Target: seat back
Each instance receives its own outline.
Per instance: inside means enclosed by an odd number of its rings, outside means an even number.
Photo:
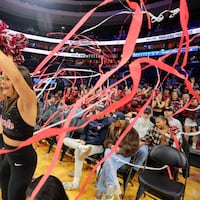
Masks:
[[[89,120],[88,118],[82,118],[78,120],[76,124],[76,126],[81,126]],[[76,129],[75,132],[79,133],[81,135],[85,130],[87,126],[86,124],[86,126]]]
[[[86,126],[79,128],[67,133],[66,136],[66,137],[79,138],[80,138],[80,136],[84,131],[86,127]],[[88,118],[72,118],[71,122],[70,123],[70,127],[74,126],[77,127],[82,126],[87,120],[88,122]]]
[[[186,169],[189,165],[188,161],[184,153],[181,152],[175,148],[167,145],[155,145],[151,150],[149,154],[149,157],[153,160],[163,165],[168,165],[172,167],[176,167]]]
[[[175,148],[167,145],[156,145],[150,150],[149,155],[150,160],[156,163],[153,167],[157,167],[156,165],[159,164],[159,167],[167,165],[171,168],[165,168],[161,170],[157,170],[145,169],[144,172],[139,175],[138,179],[140,184],[137,192],[136,199],[137,200],[139,200],[142,194],[146,192],[146,191],[154,196],[155,196],[161,199],[184,199],[185,186],[186,186],[187,181],[189,164],[186,155],[182,152]],[[178,173],[178,168],[184,169],[186,170],[186,174],[184,178],[184,183],[178,181],[177,177]],[[172,175],[170,171],[173,171],[173,176],[171,177],[168,175]],[[170,174],[166,174],[167,171]]]

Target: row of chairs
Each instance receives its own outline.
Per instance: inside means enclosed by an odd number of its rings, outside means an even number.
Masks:
[[[187,157],[185,154],[172,147],[164,145],[157,145],[150,151],[148,159],[145,164],[143,172],[139,174],[138,178],[139,184],[138,193],[137,191],[136,200],[139,200],[142,194],[151,194],[157,197],[162,199],[171,200],[184,199],[184,194],[188,176],[189,176],[189,163]],[[122,198],[124,199],[125,194],[129,181],[133,187],[132,181],[131,181],[135,174],[135,171],[131,165],[125,164],[118,170],[118,177],[123,180],[123,193]],[[184,170],[183,176],[185,180],[185,183],[179,182],[178,178],[177,173],[173,173],[173,180],[168,175],[164,175],[166,171],[166,168],[161,170],[153,170],[149,169],[149,166],[156,167],[160,166],[168,165],[173,172],[178,172],[177,168],[178,169]],[[103,156],[103,154],[99,154],[90,156],[85,159],[88,164],[96,164]],[[83,131],[84,131],[84,127],[75,130],[69,133],[68,133],[67,137],[71,137],[78,138]],[[74,118],[71,122],[70,126],[80,126],[85,123],[87,119]],[[49,143],[49,147],[48,152],[50,152],[54,144],[56,144],[56,138],[55,137],[51,138],[46,138]],[[62,151],[60,160],[62,160],[66,152],[71,150],[63,144]],[[132,164],[134,160],[134,156],[131,160]]]

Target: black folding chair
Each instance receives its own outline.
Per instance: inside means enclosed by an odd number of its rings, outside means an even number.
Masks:
[[[149,159],[150,159],[154,162],[160,166],[167,166],[171,169],[173,177],[173,179],[171,179],[166,172],[168,168],[166,168],[159,170],[155,170],[150,169],[146,166],[144,169],[143,173],[140,174],[138,178],[139,182],[139,188],[137,194],[136,199],[139,199],[142,194],[150,194],[157,197],[161,199],[170,200],[175,200],[184,199],[185,188],[186,186],[188,175],[189,170],[186,170],[190,167],[189,166],[188,160],[184,153],[176,149],[176,148],[165,145],[158,145],[153,147],[149,153]],[[179,168],[185,170],[186,172],[187,173],[183,175],[184,181],[182,182],[178,181],[177,174],[177,172]],[[158,165],[154,165],[157,166],[158,168]]]

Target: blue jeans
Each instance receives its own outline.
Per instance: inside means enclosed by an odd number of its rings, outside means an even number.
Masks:
[[[139,148],[135,156],[135,158],[133,162],[133,164],[140,166],[144,166],[144,164],[148,156],[149,151],[149,147],[148,145],[144,145],[140,147]],[[138,167],[133,167],[135,171],[139,171],[141,169]]]
[[[106,185],[114,185],[118,186],[119,184],[117,178],[117,171],[124,163],[117,160],[117,158],[126,162],[130,162],[131,157],[124,157],[123,155],[119,154],[118,154],[114,152],[103,164],[102,168],[100,172],[100,176],[97,185],[97,189],[102,192],[105,192],[106,190]],[[112,150],[107,148],[105,151],[104,156],[108,154],[108,153]]]

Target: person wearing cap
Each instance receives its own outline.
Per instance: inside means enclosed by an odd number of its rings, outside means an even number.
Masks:
[[[152,112],[151,109],[152,108],[147,107],[142,114],[141,117],[139,117],[133,126],[138,132],[139,133],[139,137],[142,138],[145,136],[149,128],[152,128],[154,124],[150,121],[150,117]]]
[[[149,129],[153,128],[154,124],[152,123],[150,119],[152,111],[150,107],[147,107],[142,114],[141,117],[139,117],[133,126],[137,131],[139,134],[140,141],[141,140],[147,134]],[[145,145],[141,145],[143,146],[140,146],[137,152],[133,162],[134,165],[142,166],[144,163],[146,159],[146,152],[148,152],[148,147]],[[136,167],[133,168],[135,172],[140,170],[140,168]]]
[[[181,122],[177,119],[173,117],[173,109],[170,105],[169,107],[166,107],[164,111],[164,116],[168,121],[168,123],[172,130],[175,131],[176,129],[176,135],[179,140],[182,140],[182,147],[187,156],[189,156],[188,153],[188,147],[187,142],[182,134],[183,132],[183,127]]]
[[[122,112],[116,111],[118,112],[113,113],[112,118],[113,118],[113,122],[117,120],[125,120],[125,116],[123,112]]]
[[[137,151],[139,147],[139,136],[136,130],[132,127],[128,132],[124,138],[122,140],[117,148],[115,148],[115,145],[118,140],[123,133],[129,125],[129,121],[125,120],[118,119],[110,125],[104,142],[104,146],[105,150],[104,155],[105,156],[113,149],[115,150],[114,151],[111,155],[111,156],[106,159],[102,166],[97,184],[97,192],[94,199],[99,200],[103,199],[103,198],[105,194],[106,200],[110,200],[114,199],[114,195],[118,193],[119,195],[120,191],[119,183],[117,179],[117,171],[123,164],[124,166],[124,162],[130,162],[132,156],[134,156]],[[125,118],[121,113],[115,113],[118,117]]]
[[[90,121],[84,129],[83,133],[80,135],[80,139],[78,139],[67,137],[64,140],[64,145],[65,145],[75,150],[74,154],[75,158],[74,177],[73,181],[71,182],[64,182],[63,185],[66,190],[73,190],[78,188],[80,180],[82,173],[83,162],[87,156],[91,156],[91,155],[103,153],[104,149],[103,144],[108,127],[111,123],[109,118],[104,116],[99,116],[99,117],[92,121]],[[98,105],[95,109],[94,113],[98,114],[106,108],[102,105]]]
[[[173,117],[173,108],[171,107],[166,107],[164,110],[164,115],[168,120],[169,126],[172,127],[176,127],[180,130],[178,131],[181,131],[182,133],[183,129],[181,122],[177,119]]]

